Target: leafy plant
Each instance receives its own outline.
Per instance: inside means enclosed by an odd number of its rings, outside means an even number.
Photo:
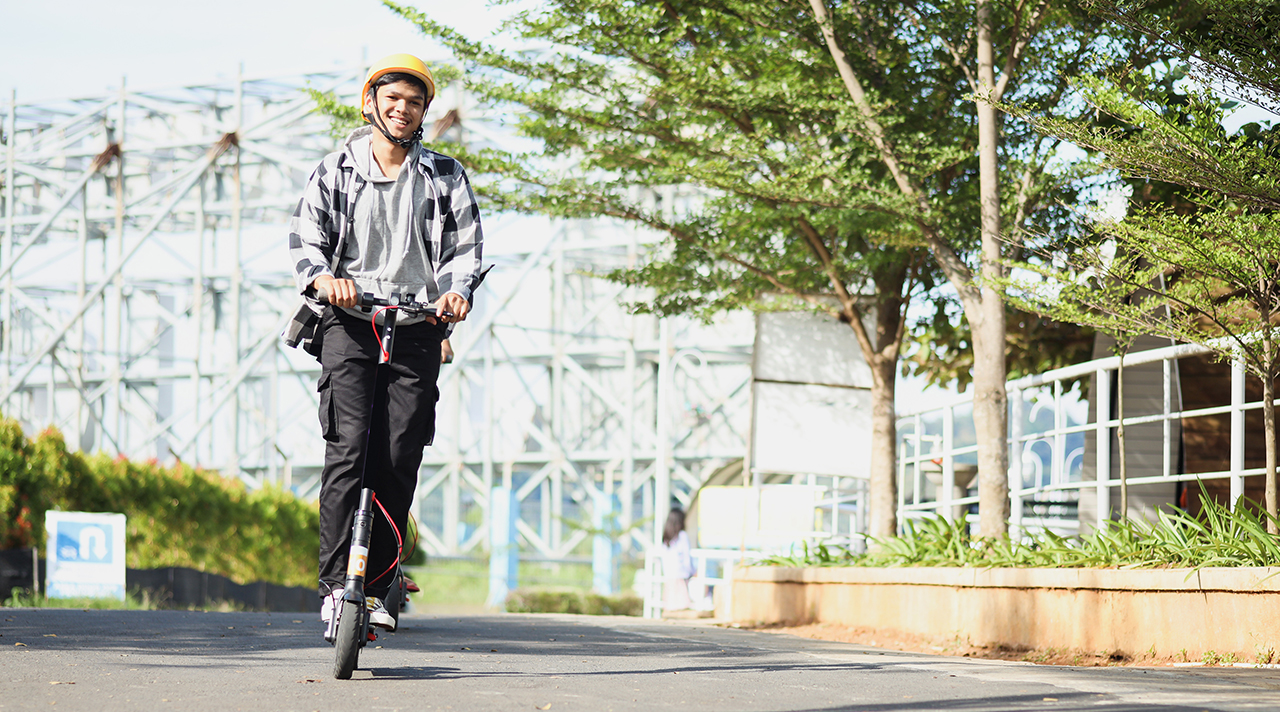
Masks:
[[[767,557],[759,561],[760,565],[791,567],[814,567],[851,565],[856,558],[854,554],[848,550],[840,547],[829,547],[823,543],[817,543],[811,549],[808,541],[801,541],[802,552],[797,554],[792,546],[792,552],[788,555],[775,555]]]
[[[1255,504],[1242,500],[1234,511],[1205,497],[1201,512],[1194,514],[1181,510],[1159,511],[1155,521],[1131,520],[1109,522],[1088,535],[1077,538],[1064,537],[1047,531],[1018,540],[972,536],[966,515],[951,521],[938,517],[909,521],[902,537],[872,540],[875,545],[869,553],[858,555],[843,547],[803,543],[802,552],[784,556],[770,556],[759,561],[760,565],[799,567],[836,566],[900,567],[915,566],[951,567],[1118,568],[1128,569],[1170,567],[1190,568],[1280,565],[1280,541],[1268,533],[1267,523],[1274,520]]]
[[[126,562],[130,568],[187,567],[218,573],[241,582],[261,580],[288,585],[309,586],[315,584],[315,553],[318,549],[318,509],[280,489],[268,487],[249,493],[239,481],[183,464],[167,467],[155,463],[68,452],[62,434],[51,428],[30,441],[15,420],[0,418],[0,548],[44,547],[46,537],[43,523],[46,510],[126,513]]]
[[[1236,360],[1261,382],[1265,439],[1265,504],[1273,536],[1280,504],[1274,382],[1280,374],[1280,279],[1275,256],[1280,246],[1279,134],[1272,121],[1254,122],[1228,132],[1228,115],[1240,102],[1222,100],[1225,92],[1261,110],[1280,107],[1280,84],[1277,79],[1280,19],[1270,4],[1232,0],[1180,3],[1125,0],[1089,0],[1085,4],[1113,22],[1147,36],[1150,47],[1177,58],[1181,66],[1149,72],[1130,67],[1118,72],[1076,77],[1072,81],[1092,111],[1067,115],[1030,115],[1028,107],[1011,107],[1011,114],[1028,117],[1037,130],[1103,156],[1103,165],[1131,179],[1160,182],[1180,193],[1178,201],[1133,206],[1123,219],[1097,221],[1096,234],[1064,255],[1056,243],[1032,261],[1019,264],[1029,276],[1004,283],[1018,307],[1113,333],[1147,334],[1207,347],[1221,360]]]

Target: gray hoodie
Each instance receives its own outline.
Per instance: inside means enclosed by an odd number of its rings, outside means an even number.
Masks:
[[[369,182],[351,205],[353,219],[352,230],[339,263],[336,276],[353,280],[361,291],[384,299],[395,293],[403,297],[414,295],[416,300],[434,302],[439,296],[433,271],[422,230],[428,223],[427,181],[415,169],[421,147],[417,143],[409,151],[395,179],[387,178],[373,157],[371,132],[355,132],[346,140],[343,150],[349,154],[359,175]],[[422,321],[424,316],[402,316],[397,322],[406,325]],[[352,315],[365,316],[359,309],[346,309]]]
[[[455,159],[419,146],[401,168],[409,201],[398,200],[394,209],[382,211],[387,224],[403,210],[412,209],[407,231],[388,228],[397,242],[381,242],[380,257],[365,255],[356,235],[356,211],[372,188],[371,155],[368,151],[372,127],[364,126],[353,131],[340,150],[325,156],[311,176],[290,222],[288,239],[297,287],[304,296],[317,276],[341,272],[346,264],[348,274],[358,273],[375,292],[388,294],[397,289],[413,292],[418,301],[434,301],[443,293],[453,292],[470,301],[482,278],[481,267],[483,237],[478,206],[463,167]],[[289,346],[302,345],[310,351],[323,306],[307,296],[282,335]],[[370,228],[369,217],[360,219],[366,247],[377,241],[381,228]],[[418,258],[425,253],[425,264]]]

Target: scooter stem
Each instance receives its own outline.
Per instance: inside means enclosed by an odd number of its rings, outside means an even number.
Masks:
[[[343,596],[343,600],[357,603],[361,608],[365,604],[364,583],[367,571],[369,547],[374,516],[373,511],[373,489],[363,488],[360,493],[359,507],[355,513],[351,547],[348,559],[348,567]]]

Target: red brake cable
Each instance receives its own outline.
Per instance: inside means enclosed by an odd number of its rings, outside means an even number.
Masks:
[[[383,312],[392,309],[399,308],[395,306],[387,306],[375,310],[371,322],[371,326],[373,329],[383,361],[389,360],[389,354],[383,349],[379,331],[376,322],[379,315]]]
[[[403,552],[403,540],[400,532],[387,511],[374,493],[373,499],[390,525],[397,539],[397,556],[395,560],[388,569],[366,583],[366,586],[375,582],[392,571],[399,565],[401,556]]]

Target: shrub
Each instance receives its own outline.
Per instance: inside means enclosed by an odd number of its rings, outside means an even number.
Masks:
[[[609,596],[593,593],[584,594],[580,591],[567,589],[517,589],[509,594],[505,604],[506,611],[516,613],[553,613],[599,615],[616,615],[639,616],[643,609],[643,602],[640,598],[630,595]]]
[[[155,463],[68,452],[61,433],[51,428],[32,441],[25,438],[17,421],[0,417],[0,548],[45,547],[44,514],[49,510],[125,513],[126,517],[126,564],[133,569],[181,566],[214,572],[242,582],[261,580],[287,585],[314,586],[318,545],[318,510],[314,504],[303,503],[290,493],[271,486],[249,493],[240,481],[182,464],[166,467]]]

